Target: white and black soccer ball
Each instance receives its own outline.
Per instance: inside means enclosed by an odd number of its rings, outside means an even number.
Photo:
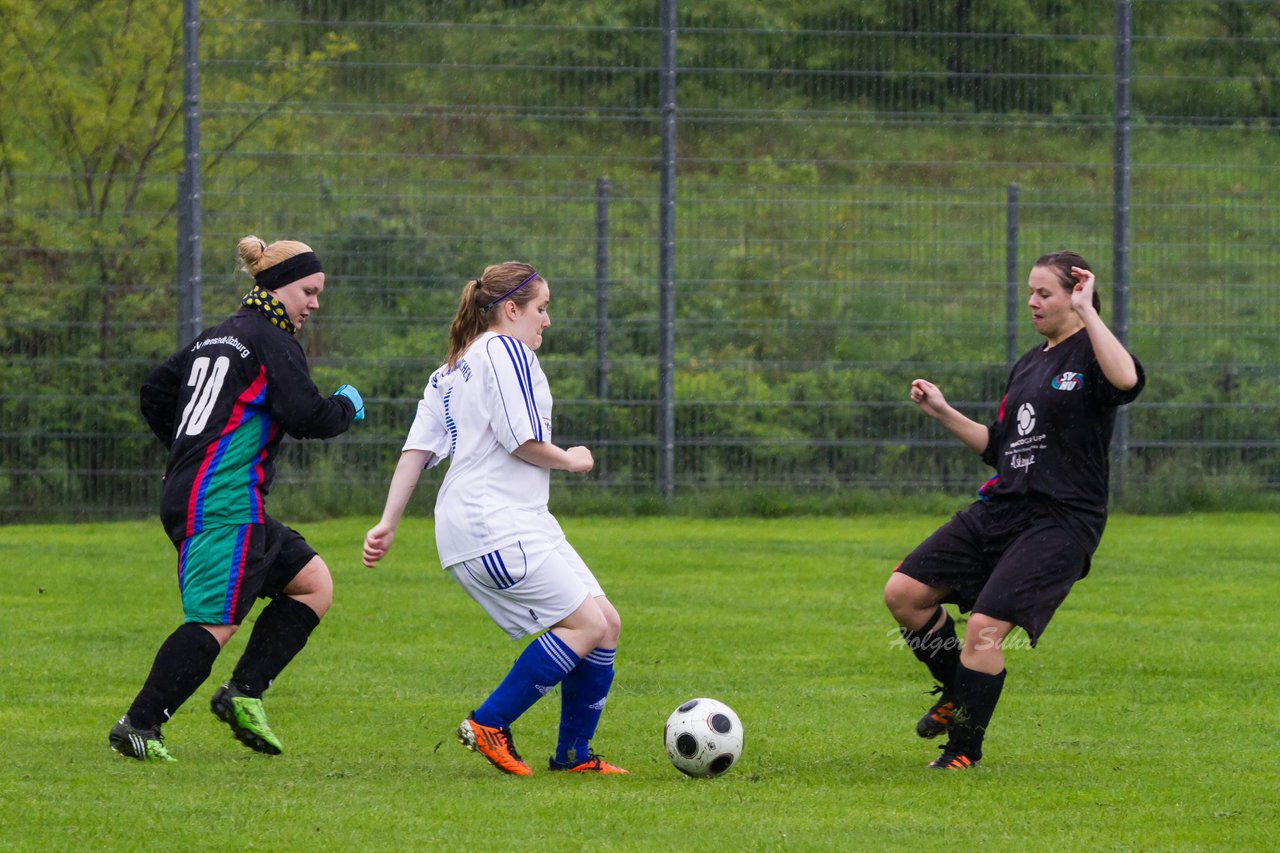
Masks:
[[[728,771],[740,759],[744,744],[744,732],[739,718],[731,708],[718,700],[706,698],[695,698],[682,703],[669,717],[664,728],[664,741],[667,755],[676,768],[686,774],[696,777],[717,777]]]

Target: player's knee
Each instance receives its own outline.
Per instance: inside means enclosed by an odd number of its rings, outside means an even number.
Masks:
[[[1000,652],[1003,641],[1012,628],[1012,624],[975,611],[970,615],[966,627],[964,647],[973,655]]]
[[[603,615],[600,613],[597,619],[593,619],[587,624],[586,631],[586,635],[592,648],[598,648],[604,645],[608,632],[608,624]]]
[[[883,593],[883,599],[886,606],[889,611],[896,615],[901,606],[901,598],[900,594],[894,587],[891,580],[885,587]]]
[[[237,631],[240,626],[237,624],[185,623],[188,624],[197,624],[211,635],[218,642],[219,648],[225,647],[227,643]]]
[[[886,606],[895,617],[909,613],[920,608],[914,591],[903,576],[895,573],[887,582],[885,586],[883,596]]]
[[[604,633],[597,647],[602,648],[616,648],[620,634],[621,626],[620,616],[617,611],[605,596],[597,596],[594,600],[604,620],[605,626]]]
[[[620,638],[621,624],[619,615],[616,610],[611,609],[605,613],[605,632],[599,647],[604,648],[612,648],[616,649]]]
[[[610,628],[606,613],[613,610],[606,600],[588,597],[574,612],[555,626],[558,635],[580,656],[584,656],[593,649],[605,647]]]
[[[333,583],[331,575],[323,559],[317,555],[310,560],[284,590],[286,594],[310,607],[322,619],[333,602]]]

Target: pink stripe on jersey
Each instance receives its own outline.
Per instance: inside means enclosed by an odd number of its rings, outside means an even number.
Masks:
[[[245,562],[249,551],[251,525],[241,525],[238,529],[237,540],[229,575],[228,584],[228,592],[223,616],[226,624],[230,624],[234,614],[244,575]]]

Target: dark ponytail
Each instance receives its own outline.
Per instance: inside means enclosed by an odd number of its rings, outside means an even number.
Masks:
[[[487,329],[487,319],[480,309],[479,302],[482,286],[480,279],[471,279],[464,287],[450,328],[448,349],[445,362],[451,370],[470,344]]]

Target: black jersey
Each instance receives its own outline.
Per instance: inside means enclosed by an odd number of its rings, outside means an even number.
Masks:
[[[1091,552],[1097,547],[1105,526],[1109,483],[1109,448],[1118,406],[1134,401],[1146,383],[1142,365],[1134,358],[1139,382],[1129,391],[1118,390],[1107,380],[1096,359],[1087,330],[1083,329],[1050,349],[1040,344],[1022,356],[1013,368],[995,422],[988,427],[988,445],[981,458],[998,472],[981,491],[984,498],[995,501],[1027,498],[1042,504]]]
[[[323,396],[312,382],[302,348],[289,333],[278,328],[256,310],[246,307],[215,327],[205,330],[190,344],[169,357],[147,377],[140,391],[141,412],[154,433],[170,450],[161,504],[161,520],[174,543],[215,526],[265,522],[265,497],[274,476],[274,462],[284,433],[297,438],[328,438],[346,431],[355,416],[354,406],[345,396]]]

